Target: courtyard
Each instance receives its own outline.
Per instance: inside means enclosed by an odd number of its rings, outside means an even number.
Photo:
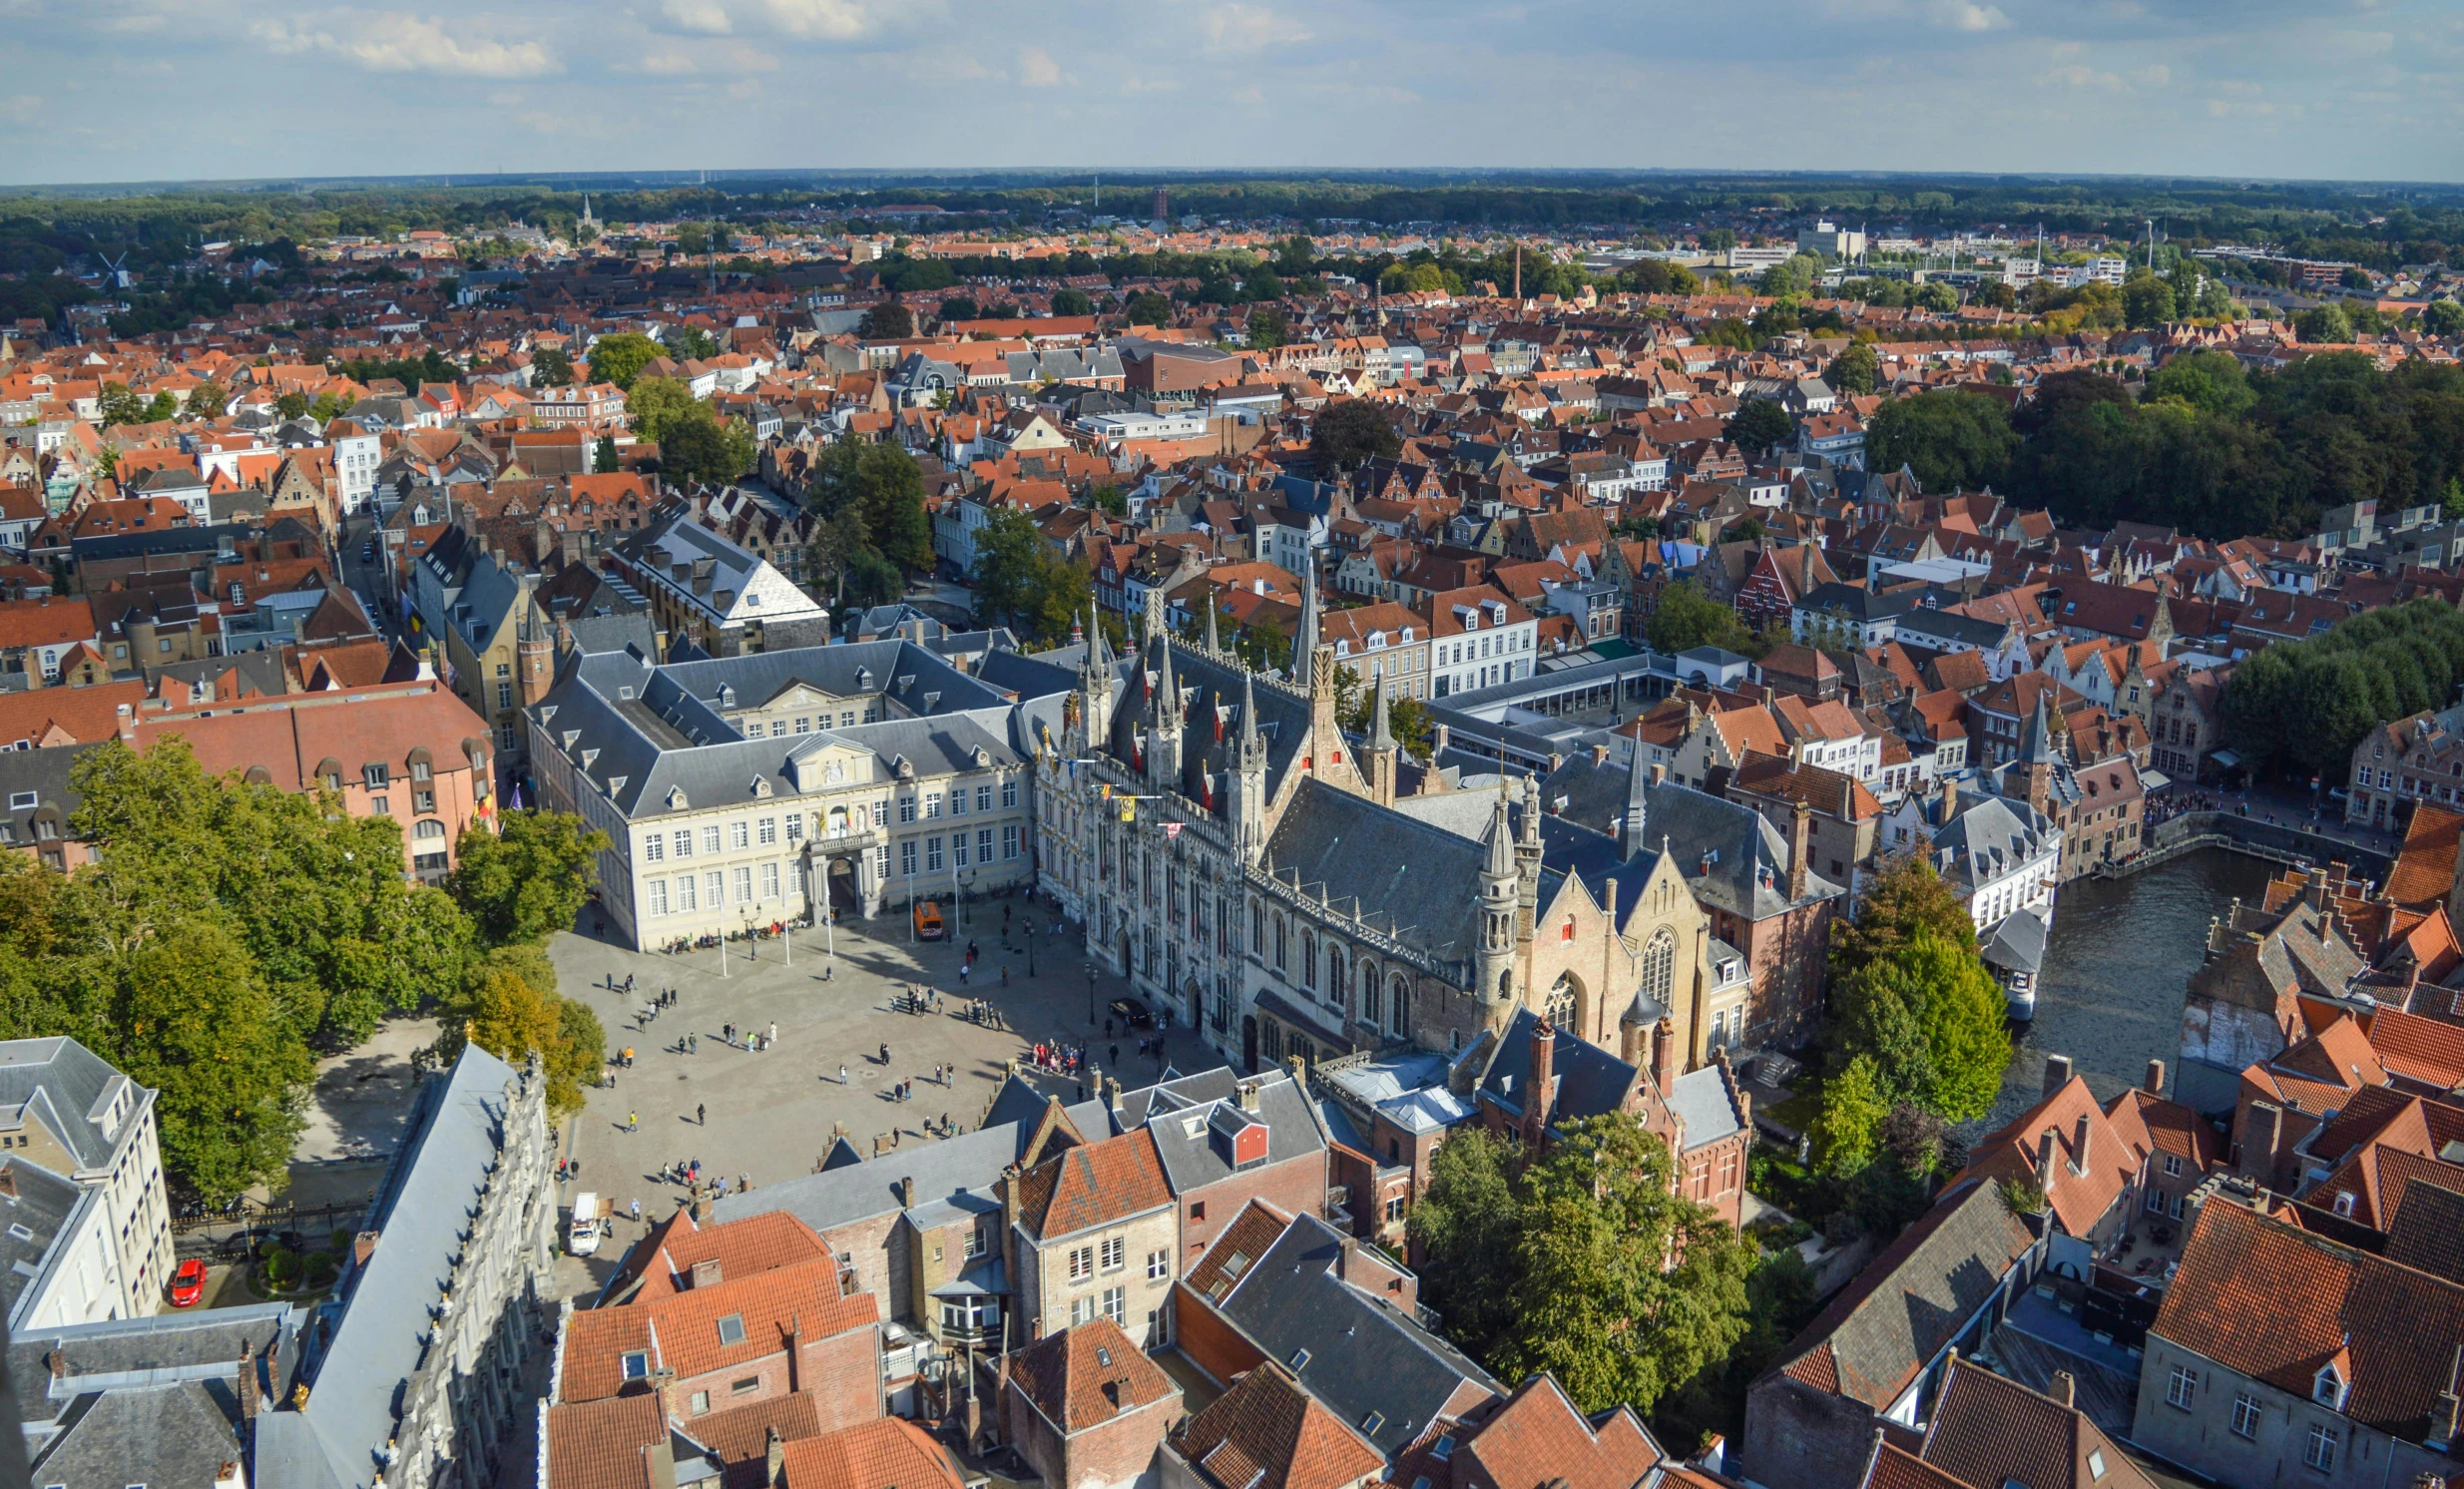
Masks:
[[[759,1186],[811,1172],[840,1130],[864,1156],[935,1140],[930,1128],[975,1129],[1012,1060],[1045,1092],[1075,1101],[1080,1079],[1027,1070],[1037,1041],[1083,1041],[1088,1065],[1133,1087],[1151,1082],[1169,1063],[1184,1072],[1215,1067],[1222,1059],[1186,1026],[1163,1032],[1162,1056],[1137,1054],[1142,1033],[1103,1026],[1128,985],[1098,965],[1091,980],[1079,927],[1024,895],[980,901],[951,912],[948,939],[915,941],[903,911],[795,932],[791,945],[775,939],[721,949],[635,953],[586,934],[561,934],[550,947],[563,993],[587,1002],[601,1019],[611,1054],[631,1045],[636,1059],[568,1125],[563,1152],[582,1166],[561,1197],[593,1192],[615,1204],[617,1252],[641,1233],[628,1219],[637,1200],[646,1223],[669,1215],[687,1191],[663,1176],[672,1165],[699,1159],[705,1177]],[[902,1012],[899,1004],[914,985],[940,993],[934,1012]],[[980,1024],[963,1017],[971,998],[999,1011],[999,1024]],[[659,991],[673,988],[679,1001],[652,1019],[646,1013]],[[980,953],[968,979],[959,972],[971,939]],[[749,1045],[774,1023],[777,1043],[759,1051]],[[912,1080],[912,1099],[899,1103],[893,1088]],[[952,1068],[946,1085],[932,1078],[940,1065]]]

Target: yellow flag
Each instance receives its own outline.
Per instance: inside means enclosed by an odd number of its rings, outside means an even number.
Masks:
[[[1100,787],[1101,798],[1109,800],[1113,793],[1113,785],[1109,782],[1103,782]]]
[[[1134,798],[1122,798],[1120,820],[1125,823],[1131,823],[1135,821],[1136,806]]]

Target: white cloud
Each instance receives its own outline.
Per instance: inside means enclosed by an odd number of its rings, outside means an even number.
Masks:
[[[790,36],[838,41],[857,40],[869,35],[876,29],[877,20],[868,7],[854,0],[762,0],[761,8],[772,26]]]
[[[32,123],[39,115],[44,100],[40,95],[21,94],[0,99],[0,119],[21,124]]]
[[[1997,6],[1976,3],[1972,0],[1933,0],[1930,10],[1936,25],[1963,32],[1981,32],[2002,29],[2010,25],[2009,18]]]
[[[660,13],[672,24],[681,30],[702,34],[723,35],[733,30],[731,18],[725,6],[714,0],[664,0]]]
[[[471,78],[529,78],[560,72],[562,68],[544,44],[537,41],[506,42],[447,30],[439,21],[404,12],[343,16],[345,35],[322,29],[302,29],[277,20],[254,23],[250,32],[277,54],[294,55],[314,51],[342,57],[373,73],[420,73]]]
[[[698,67],[690,56],[674,52],[663,52],[649,56],[640,64],[639,69],[642,73],[654,76],[680,76],[698,73]]]
[[[1311,39],[1312,33],[1304,24],[1262,7],[1232,2],[1209,10],[1204,24],[1211,48],[1222,51],[1252,52],[1273,45],[1295,43]]]
[[[2130,76],[2133,82],[2145,87],[2164,87],[2171,83],[2171,72],[2169,67],[2160,64],[2146,67],[2136,71]]]
[[[1025,86],[1037,88],[1058,87],[1063,81],[1063,75],[1058,63],[1041,47],[1028,47],[1019,56],[1020,78]]]

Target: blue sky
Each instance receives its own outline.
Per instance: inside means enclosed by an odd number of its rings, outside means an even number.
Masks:
[[[2464,3],[2430,0],[1742,0],[1731,5],[1441,0],[646,0],[300,6],[284,0],[0,0],[13,65],[0,78],[0,180],[19,183],[318,175],[787,167],[1583,167],[2105,172],[2457,181],[2464,178]]]

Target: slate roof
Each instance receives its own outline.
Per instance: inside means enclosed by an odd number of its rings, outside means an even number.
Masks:
[[[2026,1226],[2007,1209],[1993,1184],[1971,1182],[1950,1190],[1850,1282],[1793,1342],[1771,1370],[1822,1391],[1853,1398],[1878,1411],[1886,1407],[1955,1336],[2035,1241]]]
[[[450,1071],[431,1080],[421,1092],[421,1110],[365,1226],[382,1237],[366,1263],[351,1269],[332,1332],[305,1373],[313,1392],[304,1408],[266,1413],[256,1421],[253,1483],[261,1489],[368,1484],[396,1424],[394,1405],[402,1383],[419,1365],[439,1279],[450,1276],[462,1245],[458,1226],[485,1189],[501,1148],[505,1085],[517,1075],[505,1062],[470,1044]]]
[[[108,1169],[124,1132],[152,1100],[152,1091],[138,1087],[141,1096],[111,1129],[103,1128],[102,1119],[119,1095],[134,1083],[77,1041],[66,1037],[0,1041],[0,1130],[14,1130],[26,1119],[40,1120],[74,1157],[81,1170]]]
[[[2001,1489],[2013,1482],[2031,1489],[2153,1489],[2153,1482],[2082,1412],[1963,1359],[1950,1372],[1933,1406],[1920,1454],[1927,1465],[1974,1489]]]
[[[1934,833],[1931,855],[1937,874],[1956,889],[1968,894],[2051,848],[2059,830],[2049,817],[2024,800],[1995,796],[1965,797],[1956,815]]]
[[[1287,1366],[1308,1391],[1347,1423],[1365,1423],[1372,1411],[1382,1419],[1376,1429],[1362,1433],[1389,1458],[1416,1439],[1467,1386],[1475,1393],[1500,1393],[1499,1384],[1472,1360],[1389,1305],[1350,1286],[1334,1272],[1345,1239],[1312,1216],[1295,1219],[1214,1306],[1268,1357]],[[1230,1231],[1211,1248],[1210,1257],[1235,1240]]]
[[[1470,957],[1478,943],[1478,900],[1466,889],[1477,884],[1485,863],[1484,837],[1470,838],[1328,784],[1311,775],[1301,779],[1266,844],[1259,869],[1289,885],[1296,874],[1302,896],[1314,897],[1321,887],[1340,896],[1336,906],[1348,912],[1356,903],[1359,916],[1391,932],[1393,939],[1443,961]],[[1465,792],[1486,802],[1495,800],[1484,793]]]
[[[1555,1090],[1547,1119],[1551,1127],[1620,1110],[1639,1077],[1638,1069],[1586,1040],[1559,1032],[1552,1040],[1551,1068]],[[1518,1008],[1506,1030],[1501,1034],[1479,1091],[1481,1096],[1520,1118],[1531,1099],[1529,1080],[1533,1034],[1542,1022],[1529,1008]]]
[[[1123,1128],[1142,1127],[1151,1137],[1173,1195],[1184,1195],[1232,1177],[1234,1171],[1206,1121],[1221,1106],[1237,1111],[1237,1087],[1241,1079],[1228,1066],[1221,1066],[1124,1095],[1115,1118]],[[1240,1172],[1291,1162],[1323,1161],[1328,1147],[1307,1094],[1286,1071],[1271,1071],[1257,1078],[1257,1112],[1241,1114],[1267,1131],[1265,1160]],[[1192,1119],[1199,1121],[1195,1137],[1189,1131]]]
[[[0,1224],[27,1232],[21,1239],[14,1229],[0,1231],[0,1297],[12,1326],[22,1326],[21,1308],[50,1291],[57,1269],[70,1263],[71,1256],[54,1247],[62,1236],[82,1230],[81,1210],[103,1204],[101,1187],[87,1189],[14,1154],[0,1158]]]
[[[1229,788],[1223,774],[1233,767],[1242,732],[1241,707],[1245,686],[1257,712],[1257,728],[1266,747],[1266,794],[1273,800],[1308,737],[1311,710],[1306,698],[1287,687],[1253,680],[1235,659],[1214,655],[1175,639],[1168,641],[1171,675],[1182,696],[1185,722],[1180,789],[1192,802],[1205,799],[1204,777],[1214,776],[1219,815],[1229,810]],[[1134,765],[1161,678],[1154,647],[1132,650],[1117,662],[1116,698],[1104,750],[1125,765]]]

